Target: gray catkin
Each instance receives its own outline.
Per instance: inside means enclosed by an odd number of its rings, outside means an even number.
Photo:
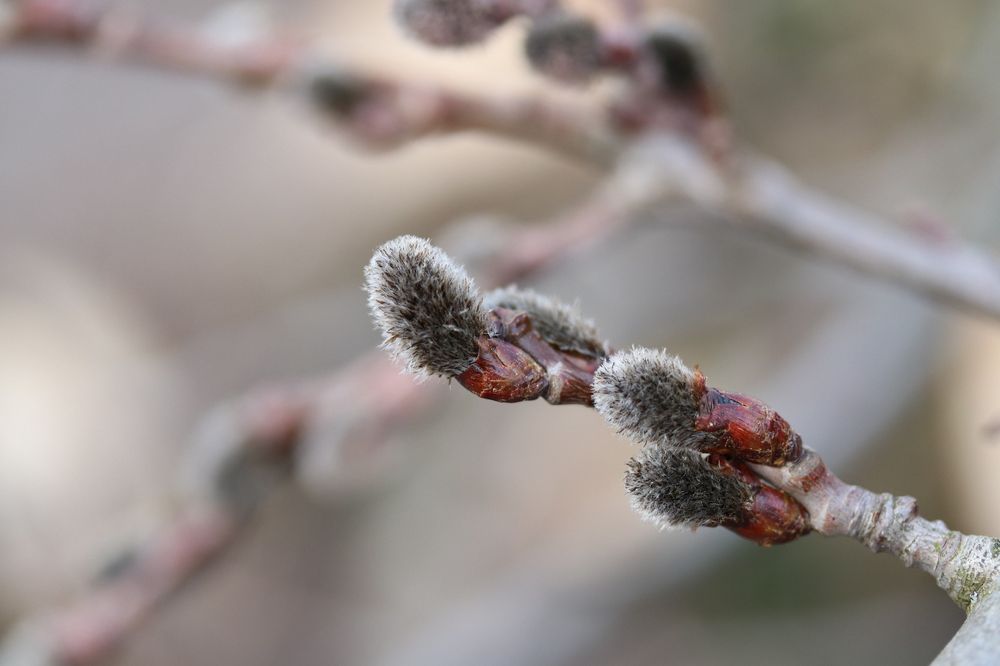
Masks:
[[[471,45],[483,40],[498,27],[499,22],[487,9],[485,4],[471,0],[396,0],[394,6],[396,18],[406,31],[419,40],[435,46],[454,47]]]
[[[593,76],[601,66],[602,48],[600,35],[594,23],[587,18],[563,12],[554,12],[540,18],[532,24],[525,41],[525,54],[530,64],[542,73],[570,82],[582,82]]]
[[[474,283],[462,267],[455,264],[444,252],[427,241],[413,236],[402,236],[383,245],[376,250],[365,270],[365,284],[368,295],[368,306],[377,329],[383,334],[383,347],[406,364],[408,370],[419,375],[456,376],[468,368],[477,358],[477,338],[487,332],[487,311]]]
[[[714,435],[694,430],[700,407],[695,388],[696,374],[678,358],[664,351],[640,348],[617,353],[604,362],[595,373],[593,394],[595,407],[614,428],[637,444],[651,444],[702,450],[716,439]]]
[[[694,527],[736,524],[742,520],[753,498],[753,488],[741,479],[723,473],[710,465],[703,455],[695,451],[651,446],[644,449],[640,455],[630,461],[625,480],[625,485],[633,507],[644,519],[664,527],[673,526]]]

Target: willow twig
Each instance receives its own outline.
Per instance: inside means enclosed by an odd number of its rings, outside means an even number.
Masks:
[[[378,147],[395,146],[431,135],[478,132],[540,146],[588,163],[609,166],[621,148],[623,141],[606,115],[598,109],[557,101],[541,95],[483,96],[442,87],[370,74],[323,60],[297,41],[277,35],[263,35],[232,44],[196,27],[143,16],[84,0],[0,0],[7,13],[0,21],[0,49],[34,45],[58,46],[70,53],[229,83],[248,90],[276,90],[295,96],[303,96],[361,143]]]
[[[612,426],[645,448],[631,463],[625,483],[635,506],[646,518],[664,525],[723,526],[763,545],[784,543],[814,531],[827,536],[849,536],[877,552],[890,552],[907,565],[922,568],[970,617],[970,639],[993,647],[968,663],[988,664],[996,645],[972,628],[998,622],[987,610],[979,610],[1000,583],[1000,539],[962,534],[920,517],[914,498],[878,494],[840,481],[774,410],[752,398],[708,387],[703,375],[667,353],[641,349],[613,354],[590,323],[569,307],[529,292],[506,290],[480,295],[471,279],[443,253],[419,238],[403,237],[378,248],[365,273],[374,322],[382,330],[386,348],[416,373],[450,377],[479,397],[501,402],[517,402],[542,398],[550,403],[595,406]]]

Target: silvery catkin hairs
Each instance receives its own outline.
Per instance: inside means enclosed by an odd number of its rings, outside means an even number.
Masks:
[[[614,354],[598,368],[594,378],[594,407],[621,433],[636,443],[664,445],[695,449],[702,449],[716,438],[712,434],[698,431],[695,427],[699,412],[699,399],[696,381],[698,376],[677,357],[661,350],[638,348]]]
[[[425,240],[412,236],[403,236],[386,243],[377,249],[365,270],[365,284],[368,295],[368,305],[376,326],[383,334],[383,347],[405,363],[408,370],[418,375],[456,376],[465,371],[477,358],[476,339],[487,331],[487,312],[475,285],[464,269],[456,264],[442,251]]]
[[[645,448],[640,455],[630,461],[625,480],[625,486],[634,509],[646,519],[661,526],[678,526],[691,527],[733,525],[742,521],[753,501],[754,489],[746,482],[734,475],[726,474],[711,466],[702,454],[691,450],[651,446]]]

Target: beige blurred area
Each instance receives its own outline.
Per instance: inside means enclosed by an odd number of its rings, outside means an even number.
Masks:
[[[387,154],[363,153],[301,105],[170,74],[74,58],[56,49],[0,51],[0,624],[75,598],[110,552],[163,518],[197,417],[218,401],[266,382],[328,373],[376,345],[360,288],[361,270],[375,245],[404,232],[434,237],[453,220],[485,211],[530,223],[546,220],[588,195],[600,174],[536,150],[475,136],[439,137]],[[279,488],[236,548],[171,599],[113,660],[120,665],[523,664],[904,664],[929,662],[960,624],[961,614],[927,576],[852,543],[815,537],[765,550],[720,531],[660,532],[631,513],[620,482],[631,449],[587,409],[486,404],[454,387],[442,403],[401,432],[406,461],[385,478],[345,495],[302,484]],[[917,496],[925,513],[966,530],[999,535],[1000,328],[754,238],[697,229],[697,211],[676,210],[678,225],[642,224],[539,277],[531,286],[579,303],[615,345],[665,346],[701,368],[719,386],[756,394],[778,408],[845,479],[877,490]],[[929,211],[955,232],[989,248],[1000,242],[1000,85],[992,66],[1000,55],[1000,7],[985,1],[687,0],[658,6],[692,13],[704,23],[737,130],[747,142],[778,157],[809,182],[903,224]],[[310,36],[331,58],[492,94],[549,88],[521,62],[520,24],[508,26],[482,49],[435,53],[406,40],[390,19],[388,0],[295,0],[265,5],[274,20]],[[223,5],[205,0],[142,1],[134,6],[186,20],[201,20]],[[608,3],[592,0],[579,6],[608,14]]]

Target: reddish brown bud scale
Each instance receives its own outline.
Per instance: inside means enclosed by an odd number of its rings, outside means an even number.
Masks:
[[[803,507],[790,496],[769,486],[761,486],[754,498],[753,504],[748,513],[748,521],[742,525],[729,527],[730,530],[744,538],[751,540],[765,547],[789,542],[809,533],[811,529],[808,524],[808,515]]]
[[[700,432],[718,433],[718,442],[711,447],[712,451],[726,454],[747,462],[772,466],[780,466],[801,458],[803,448],[800,437],[776,411],[756,399],[739,394],[723,392],[713,388],[707,388],[701,396],[698,417],[694,428]]]
[[[537,332],[529,315],[504,308],[496,308],[490,312],[490,335],[481,337],[478,341],[479,354],[474,363],[456,378],[461,385],[480,397],[500,402],[517,402],[543,398],[552,404],[576,404],[592,406],[592,389],[593,375],[600,363],[600,359],[557,348]]]
[[[745,464],[727,459],[718,454],[714,454],[709,457],[709,462],[723,473],[737,477],[754,488],[753,498],[741,521],[724,526],[740,536],[765,547],[790,542],[811,532],[807,510],[788,494],[764,484],[760,478]]]
[[[517,402],[536,399],[545,393],[549,384],[546,370],[526,352],[505,340],[483,337],[478,340],[479,354],[474,363],[465,371],[456,377],[458,382],[469,391],[483,398],[500,402]]]

